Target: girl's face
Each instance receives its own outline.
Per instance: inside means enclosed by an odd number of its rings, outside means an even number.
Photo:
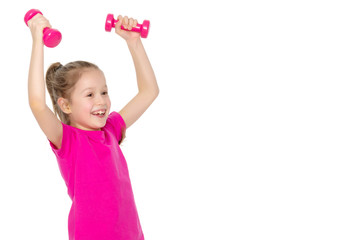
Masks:
[[[70,118],[71,125],[80,129],[84,130],[93,131],[98,130],[105,126],[107,118],[109,114],[111,103],[108,93],[105,77],[102,71],[91,68],[85,70],[76,84],[75,83],[74,89],[71,94],[71,101],[70,105],[71,113],[69,114]]]

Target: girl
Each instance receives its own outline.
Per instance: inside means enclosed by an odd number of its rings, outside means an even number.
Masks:
[[[118,21],[115,27],[116,33],[125,39],[132,56],[136,71],[139,92],[120,112],[110,112],[111,102],[107,92],[106,80],[102,71],[94,64],[82,61],[71,62],[63,66],[59,63],[52,64],[46,72],[46,85],[51,97],[55,114],[48,108],[45,101],[44,64],[42,35],[44,27],[52,27],[43,15],[38,14],[28,22],[31,32],[33,41],[28,83],[29,99],[29,105],[40,127],[46,136],[52,149],[56,156],[61,174],[66,184],[72,204],[68,217],[69,240],[140,240],[144,239],[134,199],[126,161],[119,146],[125,136],[125,130],[133,124],[145,111],[160,93],[155,76],[141,41],[138,33],[121,30],[121,25],[130,30],[136,25],[137,21],[131,18],[118,16]]]

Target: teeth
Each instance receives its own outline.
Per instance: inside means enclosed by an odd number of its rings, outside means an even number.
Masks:
[[[93,112],[94,115],[104,115],[105,113],[105,111],[96,111],[98,112]]]

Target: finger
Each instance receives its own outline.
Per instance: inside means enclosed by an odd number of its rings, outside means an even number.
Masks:
[[[120,14],[117,18],[118,22],[116,22],[115,26],[115,30],[121,30],[121,26],[123,21],[123,18]]]
[[[123,24],[121,24],[125,27],[124,28],[128,29],[129,20],[127,16],[125,16],[123,20]]]
[[[40,27],[41,25],[42,27],[43,28],[47,28],[45,27],[51,28],[52,27],[50,23],[47,19],[43,18],[45,19],[39,19],[38,23]]]
[[[120,24],[122,24],[123,20],[123,18],[120,14],[117,18],[117,19]]]
[[[42,29],[47,28],[52,28],[52,26],[48,20],[42,16],[43,15],[38,14],[28,21],[28,25],[30,28],[39,27]],[[39,15],[41,16],[38,16]]]
[[[35,23],[40,21],[44,18],[41,14],[37,14],[34,16],[29,20],[28,21],[27,23],[30,28],[34,22],[35,22]]]
[[[134,26],[134,20],[135,19],[131,18],[129,20],[129,25],[128,29],[131,30]]]
[[[48,20],[47,19],[45,23],[46,27],[52,28],[52,26]]]

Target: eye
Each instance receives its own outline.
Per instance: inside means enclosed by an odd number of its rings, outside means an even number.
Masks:
[[[101,94],[106,95],[109,93],[106,91]]]
[[[91,93],[86,96],[88,97],[92,97],[94,95]]]

